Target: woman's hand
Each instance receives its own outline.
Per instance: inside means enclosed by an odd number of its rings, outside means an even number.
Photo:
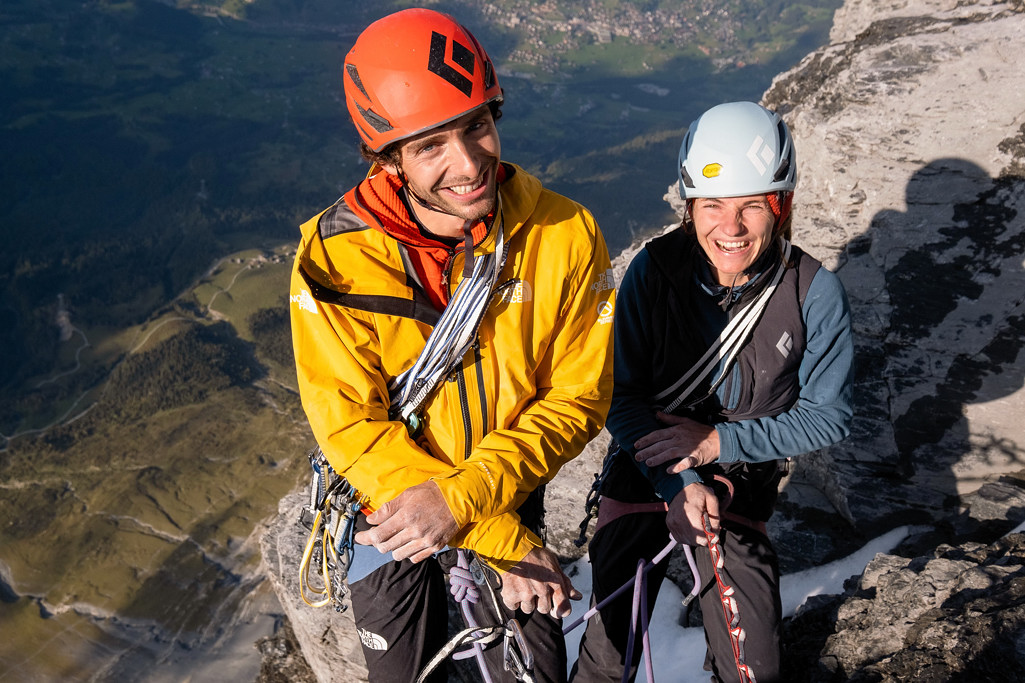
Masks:
[[[669,427],[652,432],[636,441],[634,445],[637,450],[635,458],[638,462],[643,462],[650,468],[669,462],[677,461],[666,469],[670,474],[677,474],[687,469],[691,469],[717,461],[719,454],[719,437],[714,427],[702,424],[686,417],[680,417],[659,412],[655,416]]]

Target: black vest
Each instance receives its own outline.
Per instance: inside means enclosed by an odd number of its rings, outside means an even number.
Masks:
[[[799,395],[798,373],[807,339],[801,310],[809,287],[821,263],[794,246],[785,273],[757,324],[724,380],[725,401],[714,394],[691,409],[680,408],[674,412],[708,424],[779,415],[793,406]],[[707,300],[709,295],[695,283],[694,270],[704,257],[696,239],[681,228],[647,243],[651,264],[646,274],[644,298],[648,305],[645,320],[657,342],[649,350],[653,375],[664,383],[651,389],[654,397],[677,381],[704,353],[717,338],[721,328],[709,329],[698,312],[699,296]],[[767,521],[774,506],[784,463],[771,462],[758,464],[736,463],[708,465],[697,470],[708,483],[717,474],[726,476],[734,486],[734,498],[729,511],[759,521]],[[657,500],[654,489],[631,462],[630,455],[620,452],[602,487],[602,494],[629,502]],[[769,284],[772,267],[782,256],[775,245],[764,257],[764,271],[723,314],[724,324]],[[713,378],[708,378],[692,396],[704,396]],[[676,397],[674,393],[663,401],[663,406]]]

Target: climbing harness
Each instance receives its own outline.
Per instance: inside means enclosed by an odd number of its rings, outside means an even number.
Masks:
[[[590,522],[599,512],[601,498],[600,493],[600,488],[613,464],[615,454],[619,449],[618,444],[613,440],[609,445],[600,473],[596,473],[585,501],[585,517],[579,525],[579,536],[574,541],[574,545],[579,548],[585,544],[587,539],[587,530]]]
[[[308,455],[313,470],[309,504],[302,507],[298,523],[310,531],[300,563],[299,574],[300,596],[307,605],[318,608],[333,603],[336,611],[344,612],[348,605],[343,601],[348,591],[346,581],[353,554],[356,516],[362,508],[364,501],[357,491],[331,467],[321,449],[317,446]],[[318,588],[311,581],[311,567],[319,565]]]
[[[417,683],[421,683],[448,657],[457,660],[475,657],[485,683],[494,683],[484,657],[484,647],[502,638],[504,670],[511,672],[521,683],[534,683],[533,672],[533,658],[519,623],[514,617],[505,622],[488,626],[479,626],[470,606],[479,602],[481,598],[481,587],[487,588],[492,610],[501,615],[497,596],[478,560],[474,557],[470,561],[471,552],[457,548],[457,564],[451,568],[449,576],[450,592],[458,605],[467,627],[456,634],[431,659],[417,678]],[[457,648],[469,645],[467,649],[456,652]]]
[[[746,634],[742,626],[734,588],[726,583],[723,578],[721,572],[724,567],[724,560],[718,534],[713,531],[707,513],[704,517],[704,531],[707,542],[714,573],[737,669],[740,683],[756,683],[754,671],[746,664],[744,648]]]

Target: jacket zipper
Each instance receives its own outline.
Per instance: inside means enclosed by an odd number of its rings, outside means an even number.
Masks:
[[[457,372],[457,384],[459,392],[461,411],[463,420],[464,436],[464,460],[468,459],[472,451],[472,440],[473,434],[466,383],[463,371]]]
[[[464,459],[468,459],[472,453],[474,441],[474,433],[472,416],[470,408],[470,398],[464,370],[460,370],[456,375],[456,379],[459,392],[461,412],[463,421],[464,441]],[[473,362],[477,382],[477,398],[479,402],[481,425],[481,437],[487,431],[488,417],[487,399],[484,384],[484,376],[480,351],[479,340],[475,340],[472,347],[473,353]]]
[[[479,337],[474,340],[473,349],[477,376],[478,396],[480,403],[482,431],[482,436],[488,432],[488,424],[489,424],[487,399],[484,381],[482,358],[480,351]]]

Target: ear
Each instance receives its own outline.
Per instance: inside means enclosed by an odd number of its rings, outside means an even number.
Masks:
[[[377,165],[386,172],[394,176],[401,177],[402,173],[400,167],[396,164],[389,162],[379,162]]]

